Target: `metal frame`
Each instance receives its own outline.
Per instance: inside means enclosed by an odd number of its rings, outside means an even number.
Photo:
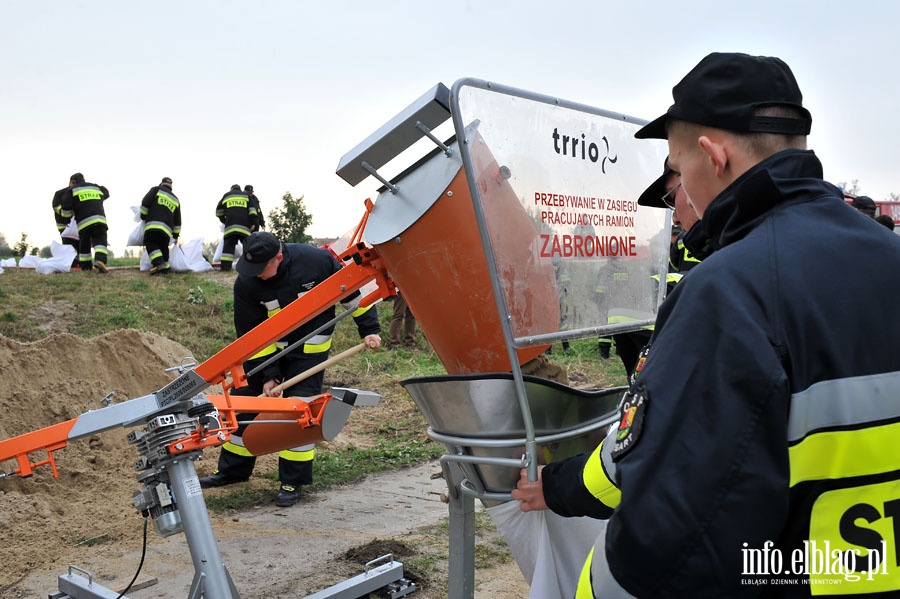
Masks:
[[[512,317],[501,287],[501,280],[486,218],[481,201],[481,192],[477,185],[471,156],[467,149],[470,140],[466,136],[465,126],[460,109],[459,97],[462,89],[468,87],[480,89],[530,100],[546,104],[642,125],[648,121],[545,95],[472,78],[464,78],[455,82],[451,88],[450,101],[452,118],[461,151],[463,166],[468,176],[468,183],[493,289],[502,330],[512,368],[516,392],[526,429],[525,452],[523,467],[527,468],[529,480],[537,480],[536,444],[533,422],[527,400],[522,373],[516,354],[516,348],[544,341],[566,340],[569,336],[562,333],[516,338],[512,329],[511,321]],[[653,321],[638,321],[627,326],[609,327],[625,330],[632,330]]]
[[[449,570],[448,593],[450,599],[471,599],[474,595],[474,543],[475,539],[474,498],[486,501],[506,501],[511,499],[508,493],[490,493],[483,488],[472,466],[478,464],[527,468],[529,480],[537,480],[537,443],[562,440],[606,426],[615,418],[604,418],[573,430],[537,438],[516,351],[520,347],[573,338],[601,331],[615,333],[633,330],[654,322],[650,320],[629,323],[516,338],[512,329],[510,312],[501,288],[501,281],[471,157],[466,146],[470,142],[460,109],[459,96],[463,88],[470,87],[527,99],[545,104],[640,125],[648,121],[581,104],[476,79],[464,78],[455,82],[450,90],[438,84],[342,157],[336,172],[353,187],[370,175],[377,179],[393,194],[398,194],[404,175],[418,167],[414,164],[391,182],[375,171],[423,137],[430,138],[439,150],[450,156],[451,150],[429,132],[448,118],[452,120],[463,168],[466,175],[504,339],[526,435],[524,439],[491,439],[459,437],[440,434],[429,428],[429,437],[457,451],[442,457],[441,465],[449,490]],[[524,446],[525,452],[520,460],[465,455],[463,447]]]

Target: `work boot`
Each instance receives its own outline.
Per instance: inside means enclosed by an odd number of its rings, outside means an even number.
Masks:
[[[221,487],[247,481],[247,478],[240,478],[227,475],[216,470],[212,475],[205,477],[199,479],[200,485],[202,489]]]
[[[611,344],[603,342],[599,342],[599,352],[600,358],[605,360],[610,358],[610,354]]]
[[[282,484],[275,501],[275,505],[279,507],[289,507],[294,505],[300,501],[300,491],[301,487],[297,487],[290,485]]]
[[[94,268],[96,268],[98,272],[102,274],[106,274],[109,272],[107,267],[106,264],[100,261],[98,261],[94,263]]]

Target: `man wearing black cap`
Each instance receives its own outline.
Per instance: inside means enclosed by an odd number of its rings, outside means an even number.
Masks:
[[[236,266],[238,273],[234,288],[234,319],[237,336],[243,335],[338,271],[342,266],[328,250],[297,243],[282,244],[274,234],[256,231],[245,240],[243,254]],[[278,384],[322,363],[327,359],[334,328],[333,324],[307,340],[303,344],[248,378],[249,386],[233,392],[244,395],[270,395]],[[299,502],[301,486],[312,484],[315,445],[308,445],[279,452],[279,477],[281,485],[275,504],[285,508]],[[248,480],[255,464],[255,457],[243,446],[240,428],[222,448],[216,472],[200,480],[202,488],[216,487]],[[335,317],[335,310],[333,306],[254,356],[243,365],[247,373],[288,346],[302,339]],[[369,349],[377,349],[381,343],[378,315],[374,306],[358,308],[360,293],[356,291],[341,302],[345,309],[350,309],[360,334]],[[324,370],[284,390],[285,396],[310,397],[322,393]]]
[[[170,269],[169,258],[169,244],[173,239],[177,242],[181,229],[181,216],[180,203],[172,190],[172,179],[168,177],[163,177],[160,184],[151,188],[143,198],[140,210],[140,217],[144,223],[144,236],[143,241],[151,263],[150,275],[154,275],[167,273]]]
[[[874,219],[876,215],[876,205],[872,198],[865,196],[856,196],[852,201],[851,206],[863,214]]]
[[[767,596],[834,594],[900,593],[900,568],[896,564],[900,491],[900,316],[894,308],[900,289],[898,278],[883,278],[884,270],[900,271],[900,239],[882,227],[877,229],[845,207],[841,191],[823,180],[822,164],[805,146],[812,120],[790,68],[778,58],[711,53],[673,89],[674,102],[667,113],[640,130],[636,137],[668,139],[671,168],[678,172],[716,252],[677,285],[660,310],[645,362],[620,403],[621,419],[593,455],[547,466],[541,471],[545,502],[557,513],[609,517],[606,536],[598,540],[581,576],[578,596],[701,597],[758,596],[762,584]],[[602,462],[607,482],[583,480],[590,460]],[[844,566],[824,569],[825,552]],[[841,272],[841,285],[833,285],[833,272]],[[867,310],[859,310],[859,297],[866,299]]]
[[[89,272],[95,267],[100,274],[108,273],[106,264],[108,259],[107,238],[108,226],[103,203],[110,195],[104,186],[86,182],[82,173],[75,173],[70,178],[69,187],[64,190],[60,199],[59,213],[62,218],[67,219],[74,217],[77,223],[79,235],[79,264],[83,272]],[[91,251],[93,247],[93,263]]]
[[[673,213],[673,239],[670,249],[669,272],[685,273],[701,262],[703,258],[711,252],[702,227],[698,225],[699,219],[681,183],[681,174],[669,167],[668,156],[664,162],[663,174],[652,183],[639,197],[638,204],[651,207],[672,209]]]
[[[253,206],[247,193],[241,190],[240,185],[234,184],[222,198],[216,206],[215,215],[224,226],[223,237],[223,249],[220,261],[220,270],[225,271],[231,271],[234,260],[234,254],[238,242],[242,242],[258,225],[258,215],[257,208]]]
[[[265,230],[266,226],[263,212],[258,198],[255,194],[253,185],[244,185],[244,191],[249,197],[251,208],[256,210],[257,218],[257,223],[253,229],[254,230]]]

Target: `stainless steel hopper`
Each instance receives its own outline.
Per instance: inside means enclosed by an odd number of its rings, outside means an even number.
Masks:
[[[509,499],[508,494],[516,485],[525,452],[527,430],[516,392],[515,382],[512,373],[486,373],[470,375],[453,375],[409,378],[401,382],[429,423],[429,437],[446,445],[449,452],[446,459],[459,465],[465,475],[462,484],[483,500],[498,501]],[[593,450],[602,439],[609,424],[615,420],[617,404],[625,387],[585,390],[572,388],[549,380],[523,374],[525,392],[534,427],[538,464],[549,463]]]

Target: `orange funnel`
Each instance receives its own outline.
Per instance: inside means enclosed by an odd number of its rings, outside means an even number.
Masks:
[[[365,236],[378,250],[388,270],[448,373],[457,374],[511,371],[511,367],[465,171],[460,160],[458,147],[454,144],[450,157],[438,150],[396,181],[397,192],[385,191],[379,195],[368,221]],[[552,263],[539,260],[538,228],[528,216],[481,137],[476,135],[472,149],[481,199],[488,222],[503,224],[490,232],[515,337],[559,330],[559,301]],[[517,349],[519,364],[539,356],[550,346],[546,344]]]

